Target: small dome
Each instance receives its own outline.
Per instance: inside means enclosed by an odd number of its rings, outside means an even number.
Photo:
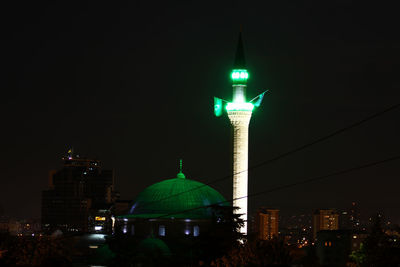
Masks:
[[[130,214],[123,217],[130,218],[157,218],[164,215],[168,218],[205,219],[211,218],[212,214],[211,208],[199,208],[202,207],[212,205],[214,204],[222,206],[227,206],[228,204],[222,195],[214,189],[209,186],[199,182],[181,177],[170,179],[159,182],[148,187],[137,196],[130,210]]]
[[[171,256],[171,253],[169,248],[165,243],[165,242],[157,238],[150,238],[152,237],[144,239],[140,242],[138,248],[138,252],[151,253],[157,252],[162,254],[164,256]]]

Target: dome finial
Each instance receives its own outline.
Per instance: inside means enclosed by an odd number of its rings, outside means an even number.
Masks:
[[[177,178],[183,178],[184,180],[185,176],[182,171],[182,167],[183,163],[182,165],[182,159],[180,159],[179,172],[177,175]]]

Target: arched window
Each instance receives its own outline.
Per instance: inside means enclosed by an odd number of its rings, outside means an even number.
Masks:
[[[159,236],[165,236],[166,230],[164,225],[159,225]]]
[[[195,225],[194,227],[193,225],[193,236],[199,236],[200,232],[199,226]]]

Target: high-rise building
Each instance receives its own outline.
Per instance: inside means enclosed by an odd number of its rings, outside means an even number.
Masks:
[[[250,121],[254,107],[258,107],[260,105],[265,92],[256,97],[251,101],[246,101],[246,89],[249,76],[246,66],[242,38],[240,32],[233,69],[231,73],[233,92],[233,98],[231,103],[218,98],[214,98],[214,109],[216,117],[221,115],[225,106],[226,110],[233,129],[233,206],[240,208],[234,211],[237,214],[241,214],[241,217],[244,221],[244,225],[240,230],[242,234],[247,234],[248,206],[248,130]]]
[[[319,209],[314,212],[313,217],[313,239],[315,240],[317,236],[317,233],[322,230],[338,230],[339,228],[339,214],[336,210],[332,209]]]
[[[67,156],[63,158],[64,164],[63,168],[57,171],[51,171],[49,178],[49,190],[42,191],[42,226],[44,230],[52,231],[56,229],[68,232],[87,232],[103,230],[103,225],[112,219],[103,214],[109,214],[110,207],[114,201],[114,175],[112,170],[102,170],[100,161],[81,157],[74,155],[71,149]],[[90,225],[96,223],[96,218],[100,212],[102,226]]]
[[[256,229],[257,237],[262,240],[266,240],[271,239],[278,236],[279,228],[279,210],[277,209],[271,209],[262,207],[257,211],[256,218]]]
[[[350,207],[341,211],[340,220],[340,228],[343,229],[353,230],[357,231],[361,229],[360,211],[358,206],[356,202],[352,202]]]

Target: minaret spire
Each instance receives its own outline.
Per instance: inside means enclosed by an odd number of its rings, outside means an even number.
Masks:
[[[232,71],[231,76],[233,84],[233,102],[242,103],[246,102],[246,88],[247,80],[249,77],[246,67],[242,37],[242,33],[239,31],[239,35],[237,48],[234,63],[234,67]]]
[[[246,64],[245,60],[243,43],[242,38],[242,31],[240,31],[239,34],[238,42],[235,57],[233,69],[246,69]]]

